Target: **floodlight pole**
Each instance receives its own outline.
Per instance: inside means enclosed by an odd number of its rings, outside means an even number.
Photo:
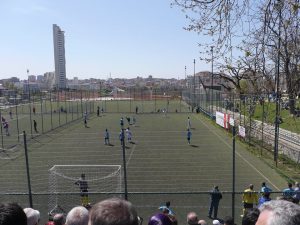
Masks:
[[[276,5],[279,12],[279,16],[278,33],[278,41],[277,58],[276,77],[276,108],[275,125],[275,129],[274,148],[274,160],[277,168],[278,156],[278,149],[279,129],[279,103],[280,99],[279,92],[279,87],[280,79],[279,81],[280,63],[280,58],[281,38],[281,28],[282,14],[282,10],[283,4],[282,0],[277,0],[277,5]]]
[[[24,146],[25,154],[26,165],[27,177],[28,187],[29,199],[30,207],[33,208],[32,195],[31,189],[30,176],[29,168],[28,153],[27,146],[26,133],[27,132],[23,131]]]
[[[31,139],[33,136],[32,125],[32,121],[31,106],[31,99],[30,90],[29,75],[29,69],[27,69],[28,86],[28,90],[29,104],[29,108],[30,122],[31,135]],[[34,105],[34,102],[33,103]]]
[[[232,141],[232,217],[234,221],[235,215],[235,135],[236,137],[235,123],[232,128],[232,136],[233,134]]]
[[[211,109],[211,115],[213,118],[213,78],[214,80],[213,72],[214,74],[213,67],[213,58],[214,60],[213,55],[213,50],[214,46],[211,46],[211,55],[212,59],[211,70],[211,95],[210,99]]]
[[[123,161],[123,165],[124,181],[124,196],[125,200],[128,200],[127,182],[127,178],[126,161],[125,144],[125,140],[124,127],[124,121],[122,117],[120,121],[121,131],[121,139],[122,145]]]
[[[195,71],[195,58],[193,62],[194,64],[194,82],[193,83],[194,87],[193,90],[194,88],[193,93],[194,91],[193,96],[193,106],[192,107],[196,106],[195,105],[195,97],[196,93],[195,92],[196,88],[196,84]],[[192,110],[193,112],[193,109]]]

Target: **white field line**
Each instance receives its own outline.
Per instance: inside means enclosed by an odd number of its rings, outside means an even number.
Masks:
[[[252,168],[259,174],[267,181],[272,185],[279,191],[281,190],[270,180],[261,172],[252,164],[239,153],[236,150],[235,154],[239,156],[242,159]],[[213,130],[200,119],[197,117],[193,115],[193,116],[203,124],[213,133],[230,149],[232,149],[232,146],[230,145],[221,137]]]
[[[126,164],[126,167],[128,167],[130,161],[136,146],[135,143],[130,154],[128,160]]]

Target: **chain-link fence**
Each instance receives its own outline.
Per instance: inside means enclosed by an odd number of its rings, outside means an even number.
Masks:
[[[230,118],[239,129],[238,134],[241,140],[249,144],[261,148],[261,155],[263,150],[273,151],[275,139],[275,105],[276,107],[275,97],[270,94],[237,95],[214,90],[203,90],[199,91],[197,89],[195,94],[190,90],[183,91],[183,98],[193,109],[193,111],[201,112],[215,120],[217,112],[224,116],[225,120],[227,119],[225,127],[230,131]],[[293,100],[295,101],[295,115],[290,115],[289,110],[289,100],[280,99],[280,112],[279,123],[283,128],[279,128],[279,133],[278,146],[281,156],[285,156],[293,161],[298,165],[300,164],[300,122],[299,115],[300,101],[297,99]],[[243,129],[243,133],[239,131]]]
[[[1,136],[1,148],[10,148],[21,141],[20,134],[24,131],[32,137],[43,134],[76,120],[81,119],[84,113],[90,114],[94,112],[94,102],[92,99],[90,92],[82,91],[78,92],[68,91],[60,91],[56,92],[43,92],[20,95],[14,94],[15,98],[10,98],[10,104],[5,105],[0,107],[0,115],[2,124],[0,132]]]

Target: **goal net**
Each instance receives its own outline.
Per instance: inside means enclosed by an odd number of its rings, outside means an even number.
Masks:
[[[49,197],[48,206],[50,214],[60,212],[62,213],[67,212],[75,206],[92,204],[101,200],[101,198],[107,198],[108,196],[113,196],[120,195],[122,180],[121,165],[54,165],[49,171]]]

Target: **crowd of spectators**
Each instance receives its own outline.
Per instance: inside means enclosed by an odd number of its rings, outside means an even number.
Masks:
[[[263,181],[260,192],[255,192],[252,183],[243,193],[243,198],[244,208],[242,216],[242,225],[300,225],[299,187],[299,183],[295,183],[295,188],[289,183],[287,188],[283,190],[281,195],[274,200],[271,200],[272,189],[267,186]],[[110,198],[94,204],[90,209],[82,206],[77,206],[70,210],[67,214],[58,213],[53,216],[52,220],[44,225],[142,225],[143,220],[138,214],[133,205],[128,201],[117,198]],[[21,208],[17,203],[9,203],[5,204],[0,204],[0,225],[40,225],[40,212],[32,208]],[[218,203],[222,198],[222,194],[216,185],[210,193],[211,201],[208,211],[209,220],[205,220],[198,217],[197,213],[193,211],[188,213],[186,219],[187,225],[205,225],[209,224],[218,225],[235,225],[233,217],[228,216],[222,219],[217,218]],[[170,207],[170,202],[166,202],[166,204],[159,207],[157,212],[150,216],[147,222],[150,225],[178,225],[176,215]],[[214,209],[214,217],[211,216]]]

